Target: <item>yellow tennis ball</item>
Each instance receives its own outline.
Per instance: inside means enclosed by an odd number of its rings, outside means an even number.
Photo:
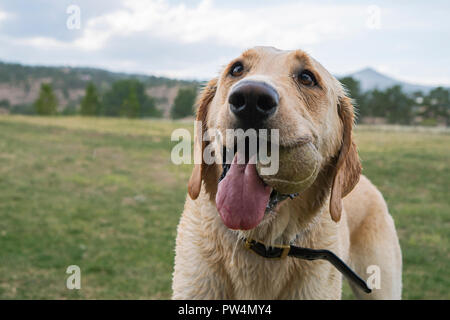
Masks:
[[[272,164],[263,164],[263,163],[258,161],[256,165],[257,172],[264,182],[280,193],[287,194],[300,193],[308,188],[315,180],[320,169],[321,156],[313,144],[309,142],[300,146],[294,147],[279,147],[279,170],[274,174],[263,174],[262,168],[269,168]],[[265,159],[264,163],[268,161]]]

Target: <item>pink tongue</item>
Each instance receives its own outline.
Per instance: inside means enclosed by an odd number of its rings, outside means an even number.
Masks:
[[[216,206],[223,221],[226,226],[231,229],[237,229],[246,230],[254,228],[260,223],[264,216],[265,209],[270,197],[271,189],[269,186],[265,185],[257,173],[255,164],[237,164],[238,153],[237,153],[225,178],[219,183],[216,198]]]

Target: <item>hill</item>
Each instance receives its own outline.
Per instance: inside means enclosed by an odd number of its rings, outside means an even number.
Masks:
[[[159,109],[163,110],[166,116],[172,104],[180,87],[195,85],[196,81],[186,81],[146,75],[111,72],[105,70],[93,68],[65,67],[31,66],[27,66],[19,64],[0,62],[0,101],[3,100],[3,104],[8,104],[12,108],[32,104],[38,96],[40,85],[46,82],[51,83],[59,100],[60,109],[64,109],[68,106],[77,106],[84,94],[85,88],[87,83],[92,81],[99,89],[102,92],[106,91],[114,81],[132,78],[137,79],[144,83],[147,94],[155,98]]]
[[[384,90],[388,88],[399,84],[406,93],[412,93],[417,91],[421,91],[426,94],[434,88],[433,86],[428,86],[416,84],[407,83],[390,77],[383,74],[371,68],[366,68],[361,70],[347,75],[352,77],[360,82],[361,90],[363,91],[367,91],[375,89]]]

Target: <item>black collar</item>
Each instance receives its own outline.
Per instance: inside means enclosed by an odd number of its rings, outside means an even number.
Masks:
[[[367,293],[371,293],[371,289],[367,286],[366,282],[357,275],[353,270],[331,251],[327,250],[319,250],[299,247],[291,245],[277,246],[272,246],[266,247],[266,245],[260,242],[258,242],[252,239],[244,239],[246,248],[265,258],[274,259],[281,259],[289,256],[302,259],[311,260],[323,259],[328,261],[345,276]]]

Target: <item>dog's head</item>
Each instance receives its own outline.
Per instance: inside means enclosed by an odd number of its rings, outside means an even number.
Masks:
[[[200,139],[208,129],[214,128],[226,137],[226,129],[279,129],[279,142],[281,146],[292,147],[309,140],[321,156],[317,160],[321,171],[316,180],[321,180],[319,187],[326,190],[318,190],[319,182],[313,184],[310,188],[315,188],[325,198],[331,190],[330,211],[332,219],[337,222],[340,218],[342,206],[341,199],[351,191],[359,180],[361,168],[356,148],[352,136],[352,128],[354,120],[354,112],[352,103],[339,82],[320,64],[303,51],[283,51],[267,47],[257,47],[246,51],[228,64],[218,78],[211,80],[204,89],[198,101],[197,120],[202,121],[203,126],[196,135],[195,150],[201,156],[208,142]],[[188,187],[190,197],[195,200],[200,192],[202,180],[205,180],[207,192],[216,195],[220,166],[203,163],[195,165]],[[248,192],[262,193],[266,192],[264,184],[260,185],[249,178],[248,186],[243,188]],[[256,198],[250,198],[247,202],[254,203]],[[246,175],[256,175],[254,170]]]

